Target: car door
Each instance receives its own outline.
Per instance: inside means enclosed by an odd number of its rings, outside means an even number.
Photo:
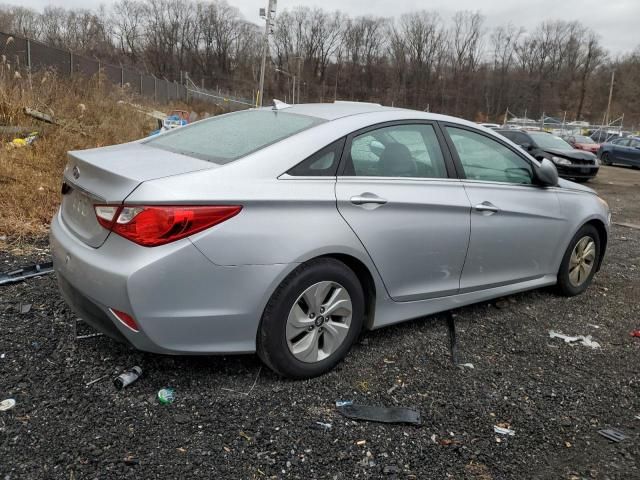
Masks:
[[[444,130],[466,192],[471,204],[471,232],[468,252],[460,282],[460,293],[525,281],[556,273],[558,266],[554,264],[558,248],[564,248],[562,241],[566,223],[554,188],[544,188],[534,185],[533,164],[524,155],[497,138],[474,129],[453,124],[445,124]]]
[[[459,179],[455,178],[455,171],[443,142],[442,134],[435,123],[415,121],[383,124],[357,132],[348,137],[336,186],[337,205],[340,213],[359,238],[375,264],[391,298],[397,301],[409,301],[456,294],[468,245],[470,204]]]
[[[633,166],[640,166],[640,140],[636,139],[632,139],[629,146],[630,147],[629,158],[629,163]]]
[[[622,138],[611,141],[612,145],[611,151],[612,151],[611,160],[617,162],[615,163],[627,164],[629,163],[628,158],[628,152],[630,143],[630,139],[626,138]]]

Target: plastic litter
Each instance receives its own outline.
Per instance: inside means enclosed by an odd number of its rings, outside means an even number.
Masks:
[[[515,431],[508,428],[501,427],[496,425],[495,427],[494,425],[494,432],[498,434],[504,435],[515,436]]]
[[[20,314],[24,314],[29,313],[30,309],[31,311],[32,304],[23,304],[21,303],[19,308]]]
[[[337,406],[337,410],[344,416],[351,419],[368,421],[386,423],[397,423],[421,425],[421,417],[420,412],[414,409],[399,407],[385,407],[356,405],[352,404]]]
[[[171,388],[164,388],[160,390],[159,390],[157,394],[158,401],[162,404],[165,405],[173,403],[175,400],[175,391]]]
[[[0,275],[0,286],[7,284],[21,281],[31,277],[47,274],[53,272],[53,266],[52,262],[46,262],[48,263],[37,264],[27,267],[20,268],[16,270],[1,274]]]
[[[563,339],[566,343],[570,343],[570,344],[579,342],[583,345],[595,349],[602,347],[598,342],[594,341],[590,335],[588,336],[579,335],[577,336],[571,336],[567,335],[551,330],[549,333],[550,338],[559,338]]]
[[[349,405],[353,405],[353,401],[347,400],[348,401],[341,400],[343,401],[338,400],[340,401],[336,401],[336,407],[341,407]]]
[[[627,438],[625,434],[619,430],[611,428],[612,429],[607,429],[599,430],[598,433],[604,437],[614,442],[619,442]]]
[[[314,422],[325,430],[329,430],[332,429],[332,424],[330,423],[326,423],[318,421]]]
[[[142,374],[142,370],[140,366],[135,366],[127,372],[121,374],[116,378],[114,380],[114,384],[117,389],[120,390],[133,383],[139,379]]]
[[[463,364],[459,364],[458,366],[462,368],[466,368],[473,369],[475,368],[473,364],[471,363],[465,363]]]
[[[630,335],[633,337],[640,338],[640,329],[632,331]]]
[[[11,398],[7,399],[6,399],[1,402],[0,403],[0,411],[7,411],[15,407],[16,403],[15,399]]]

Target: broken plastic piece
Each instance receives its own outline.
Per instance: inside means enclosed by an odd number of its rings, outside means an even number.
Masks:
[[[340,401],[336,401],[336,407],[340,407],[350,405],[354,404],[352,403],[354,402],[349,400],[347,401],[342,401],[338,400]]]
[[[619,442],[627,438],[625,434],[620,431],[616,429],[604,429],[598,431],[599,434],[608,439],[615,442]]]
[[[0,411],[6,411],[12,409],[16,404],[16,403],[15,399],[11,398],[7,399],[6,399],[1,402],[0,403]]]
[[[595,349],[600,348],[600,344],[593,340],[591,336],[584,336],[580,335],[576,336],[570,336],[557,332],[553,331],[549,331],[550,338],[559,338],[563,339],[567,343],[574,343],[579,342],[583,345]]]
[[[20,314],[25,314],[30,312],[32,305],[30,304],[23,304],[21,303],[19,308]]]
[[[332,424],[330,423],[326,423],[318,421],[315,422],[315,423],[325,430],[329,430],[332,428]]]
[[[498,426],[494,426],[494,432],[498,434],[504,435],[515,436],[515,431],[508,428],[506,428]]]
[[[630,335],[633,337],[635,337],[640,338],[640,329],[632,331]]]
[[[47,263],[37,264],[27,267],[22,268],[9,272],[0,275],[0,285],[3,285],[21,281],[31,277],[47,274],[53,272],[53,266],[52,262],[45,262]]]
[[[420,412],[414,409],[399,407],[384,407],[355,405],[351,404],[336,407],[343,416],[353,419],[385,423],[403,423],[408,424],[421,425],[421,419]]]

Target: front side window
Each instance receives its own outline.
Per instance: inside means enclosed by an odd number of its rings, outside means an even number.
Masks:
[[[610,142],[618,146],[628,146],[630,142],[630,140],[625,138],[617,140]]]
[[[351,143],[346,160],[344,175],[354,176],[397,177],[430,178],[446,178],[447,174],[443,155],[433,126],[426,124],[415,124],[407,125],[403,124],[379,128],[354,137]]]
[[[531,165],[524,159],[505,146],[490,138],[468,130],[452,127],[447,127],[447,131],[454,145],[463,168],[465,175],[468,179],[475,180],[522,184],[533,184],[533,173]]]
[[[315,117],[270,110],[251,110],[220,116],[205,120],[156,136],[144,142],[149,146],[197,158],[219,164],[225,164],[312,127],[325,121]]]

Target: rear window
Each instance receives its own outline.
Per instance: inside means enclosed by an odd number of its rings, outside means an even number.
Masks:
[[[186,155],[219,164],[226,164],[251,153],[323,122],[324,120],[314,117],[277,111],[265,110],[252,110],[225,115],[198,122],[155,137],[145,142],[150,146]]]

